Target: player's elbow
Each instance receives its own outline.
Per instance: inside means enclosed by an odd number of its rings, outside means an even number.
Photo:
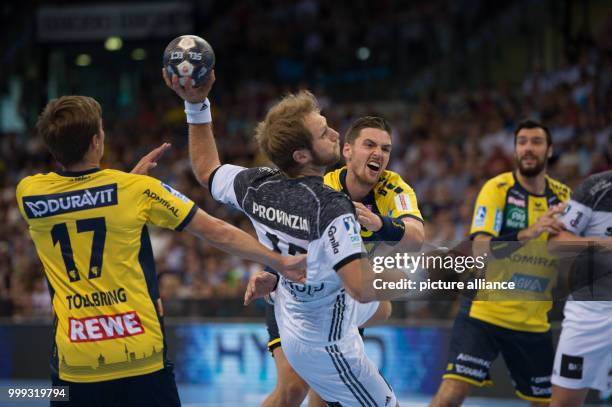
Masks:
[[[193,172],[196,179],[203,187],[208,188],[209,186],[209,182],[210,176],[212,172],[207,169],[202,165],[198,165],[192,164]]]
[[[370,291],[360,287],[361,288],[353,289],[347,289],[347,291],[352,298],[356,301],[363,304],[371,302],[377,299],[375,297]]]
[[[387,321],[391,316],[392,312],[392,305],[390,301],[381,301],[379,307],[381,314],[380,319],[381,317],[381,322]]]

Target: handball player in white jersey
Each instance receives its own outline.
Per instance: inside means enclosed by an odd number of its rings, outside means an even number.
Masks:
[[[612,212],[612,170],[589,176],[573,194],[561,219],[567,230],[552,238],[552,242],[564,242],[552,245],[560,250],[580,253],[574,264],[570,286],[572,290],[564,309],[564,317],[561,335],[555,358],[552,380],[553,386],[551,407],[576,407],[582,405],[590,388],[606,391],[612,390]]]
[[[277,285],[275,311],[286,357],[297,373],[331,406],[397,406],[396,396],[375,365],[365,354],[363,342],[356,328],[376,312],[378,301],[401,296],[400,292],[376,291],[373,286],[375,276],[365,255],[353,204],[346,195],[323,184],[323,177],[326,167],[336,162],[340,155],[338,132],[329,127],[313,95],[306,91],[286,96],[271,108],[255,131],[260,147],[278,169],[265,167],[249,168],[220,163],[211,127],[210,104],[207,98],[214,76],[214,71],[208,82],[201,88],[181,87],[176,78],[171,82],[164,73],[166,84],[184,99],[189,127],[189,146],[193,169],[200,183],[208,186],[213,198],[245,213],[253,223],[259,240],[270,248],[285,254],[307,253],[307,281],[299,285],[273,273],[262,273],[258,287]],[[405,276],[399,273],[387,272],[375,277],[396,281]]]

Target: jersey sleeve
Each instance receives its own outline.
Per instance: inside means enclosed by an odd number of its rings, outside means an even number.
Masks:
[[[411,217],[423,222],[423,218],[419,209],[415,192],[409,185],[398,176],[394,179],[393,183],[396,187],[387,194],[386,204],[387,209],[383,215],[387,215],[396,218]]]
[[[498,237],[502,227],[503,213],[505,206],[505,190],[500,189],[493,180],[489,180],[482,188],[476,200],[470,232],[471,239],[478,234],[487,234],[494,237]]]
[[[236,177],[242,172],[248,169],[244,167],[228,164],[224,164],[217,168],[211,175],[209,181],[209,189],[213,198],[220,203],[228,204],[240,210],[241,206],[238,201],[236,193],[235,184]]]
[[[353,214],[343,214],[332,220],[325,230],[321,238],[323,241],[323,249],[331,262],[336,272],[346,264],[365,255],[360,234],[360,227]]]
[[[198,208],[196,204],[183,194],[161,181],[144,175],[138,184],[142,190],[142,198],[140,208],[139,208],[144,215],[146,222],[160,227],[172,229],[180,231],[189,223],[195,214]]]

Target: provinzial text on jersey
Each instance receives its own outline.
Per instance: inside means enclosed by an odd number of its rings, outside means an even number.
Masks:
[[[266,219],[271,222],[276,222],[296,230],[309,231],[308,221],[304,218],[296,215],[287,214],[287,213],[279,209],[258,204],[253,201],[252,212],[253,214],[262,218]]]
[[[117,184],[112,184],[101,186],[55,194],[28,196],[23,196],[23,204],[24,210],[28,218],[42,218],[77,211],[108,206],[117,205]]]

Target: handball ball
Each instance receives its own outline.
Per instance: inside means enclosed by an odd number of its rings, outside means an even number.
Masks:
[[[187,75],[192,77],[192,86],[197,87],[203,84],[211,70],[214,68],[215,60],[214,51],[208,42],[198,36],[192,35],[183,35],[172,40],[165,49],[163,57],[163,64],[171,81],[174,75],[178,75],[180,84],[184,87]]]

